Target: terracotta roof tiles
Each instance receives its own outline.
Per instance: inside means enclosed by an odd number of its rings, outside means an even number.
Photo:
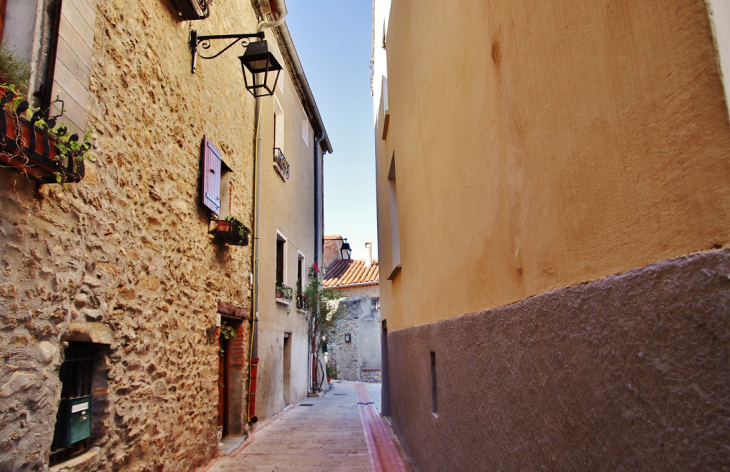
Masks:
[[[323,281],[324,287],[335,287],[358,284],[375,284],[379,283],[379,266],[376,260],[367,268],[365,260],[337,260],[327,268]]]

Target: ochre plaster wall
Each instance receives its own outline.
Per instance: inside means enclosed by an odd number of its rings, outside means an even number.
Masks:
[[[0,221],[2,269],[0,273],[0,410],[6,413],[0,426],[0,470],[42,469],[51,446],[60,387],[61,341],[65,339],[72,323],[99,323],[109,330],[108,391],[94,392],[108,401],[90,470],[196,470],[217,454],[218,348],[206,337],[206,330],[216,325],[218,300],[250,308],[250,293],[247,284],[251,260],[250,248],[218,246],[208,234],[208,213],[199,203],[200,152],[203,134],[215,141],[234,171],[232,212],[251,227],[254,99],[245,92],[239,61],[229,53],[213,61],[199,61],[197,74],[191,75],[189,40],[191,26],[209,34],[256,30],[256,21],[248,1],[216,2],[211,19],[196,23],[180,22],[166,0],[121,1],[99,2],[95,26],[89,122],[95,129],[93,140],[96,162],[87,164],[86,178],[76,186],[45,185],[38,190],[18,173],[0,169]]]
[[[390,331],[504,305],[550,290],[592,280],[684,254],[726,245],[730,235],[730,186],[726,185],[730,166],[730,124],[706,4],[701,0],[600,1],[596,2],[501,0],[486,2],[425,0],[418,3],[393,0],[387,40],[390,124],[386,142],[380,140],[382,129],[376,129],[381,280],[385,281],[392,267],[386,174],[395,155],[403,272],[382,286],[383,312]]]

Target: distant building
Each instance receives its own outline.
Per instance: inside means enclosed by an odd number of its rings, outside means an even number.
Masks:
[[[368,258],[364,260],[342,259],[339,253],[326,271],[322,284],[327,288],[335,290],[344,298],[339,301],[339,310],[344,310],[345,315],[337,324],[327,343],[329,348],[328,363],[338,371],[337,378],[342,380],[376,382],[381,380],[379,267],[378,262],[372,259],[372,243],[365,243],[368,247]],[[327,255],[327,244],[333,240],[325,240],[325,255]]]

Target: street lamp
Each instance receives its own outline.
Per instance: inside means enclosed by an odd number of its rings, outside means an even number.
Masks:
[[[345,260],[349,260],[351,255],[351,248],[346,238],[345,238],[342,245],[340,249],[341,255],[341,259]]]
[[[268,50],[268,45],[266,40],[262,40],[250,44],[246,49],[243,55],[239,57],[242,66],[246,88],[250,92],[256,97],[268,96],[273,95],[282,67],[276,59],[274,55]]]
[[[272,96],[274,92],[282,67],[269,48],[264,33],[219,35],[199,36],[194,29],[191,33],[190,45],[192,56],[192,74],[196,71],[198,56],[202,59],[212,59],[216,58],[235,45],[239,43],[245,48],[244,54],[239,57],[242,67],[246,89],[255,97]],[[199,47],[207,51],[211,46],[211,42],[217,40],[234,40],[215,54],[207,56],[200,54]],[[251,42],[252,39],[258,39],[258,41]]]

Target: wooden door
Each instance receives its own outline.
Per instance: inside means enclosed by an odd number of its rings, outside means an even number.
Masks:
[[[228,395],[229,387],[228,383],[229,377],[229,371],[230,345],[223,335],[219,336],[219,345],[222,352],[219,351],[218,389],[219,393],[218,416],[218,427],[223,428],[223,436],[228,435]]]

